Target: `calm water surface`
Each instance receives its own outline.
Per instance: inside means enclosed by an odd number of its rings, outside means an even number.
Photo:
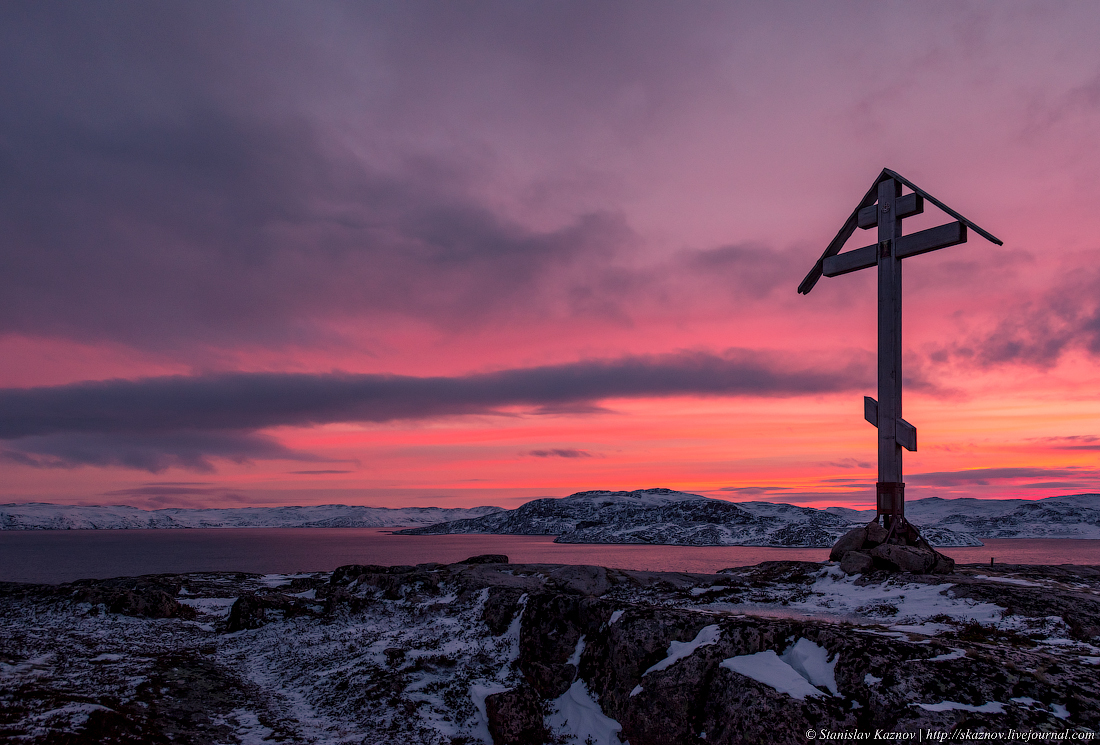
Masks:
[[[726,567],[751,565],[770,560],[824,561],[828,548],[700,547],[554,544],[553,537],[481,535],[395,536],[390,528],[250,529],[0,531],[0,581],[56,583],[78,579],[205,571],[238,571],[264,573],[326,571],[351,563],[394,565],[433,562],[449,563],[484,553],[507,554],[514,563],[592,564],[627,569],[710,573]],[[982,562],[1046,564],[1100,564],[1100,540],[1023,539],[987,540],[984,547],[943,549],[960,563]]]

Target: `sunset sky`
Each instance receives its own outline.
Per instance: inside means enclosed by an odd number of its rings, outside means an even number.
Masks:
[[[180,507],[340,503],[382,506],[506,506],[587,489],[673,488],[727,499],[873,507],[876,430],[862,419],[863,395],[875,395],[875,272],[822,279],[807,297],[795,289],[884,166],[897,171],[1005,241],[1000,248],[971,232],[968,244],[905,260],[905,418],[918,427],[920,451],[905,454],[906,497],[1035,497],[1100,490],[1100,4],[1051,2],[461,2],[2,3],[0,18],[0,501]],[[930,205],[906,233],[950,221]],[[874,231],[857,231],[848,249],[874,242]]]

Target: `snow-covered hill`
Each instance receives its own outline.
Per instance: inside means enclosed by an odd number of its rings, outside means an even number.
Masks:
[[[688,545],[829,546],[852,524],[866,523],[875,515],[873,510],[861,511],[836,507],[824,510],[765,502],[733,503],[665,489],[649,489],[630,492],[588,491],[560,499],[539,499],[510,511],[406,531],[413,534],[486,533],[557,535],[561,543],[630,543]],[[1100,538],[1100,494],[1083,494],[1032,500],[995,500],[926,498],[906,503],[906,514],[934,546],[982,546],[980,538]]]
[[[585,491],[563,498],[539,498],[510,511],[495,507],[448,509],[431,507],[394,509],[336,505],[260,508],[143,510],[126,506],[66,506],[47,504],[0,505],[0,530],[158,528],[300,527],[414,527],[404,532],[415,534],[477,533],[556,536],[559,543],[828,547],[852,525],[869,522],[875,511],[831,507],[824,510],[766,502],[732,502],[661,488],[632,491]],[[1100,538],[1100,494],[1081,494],[1033,500],[921,499],[906,502],[906,514],[934,546],[981,546],[981,538]]]
[[[171,528],[334,527],[398,527],[434,524],[456,519],[475,518],[502,511],[500,507],[490,506],[463,508],[412,507],[395,509],[357,506],[335,505],[213,509],[169,509],[145,510],[128,506],[78,506],[32,503],[0,505],[0,530],[127,529]]]
[[[556,535],[559,543],[608,543],[623,544],[787,546],[814,547],[831,546],[854,522],[870,520],[851,510],[855,518],[812,508],[764,502],[734,503],[661,488],[627,492],[585,491],[560,499],[544,498],[527,503],[516,509],[480,517],[401,531],[410,534],[483,533],[537,535]],[[929,533],[929,539],[938,546],[979,546],[981,542],[967,535],[939,529]]]
[[[906,502],[906,515],[915,524],[922,526],[922,532],[927,533],[929,529],[942,529],[969,534],[978,538],[1057,538],[1100,539],[1100,494],[1078,494],[1031,500],[1018,499],[994,500],[968,498],[946,499],[935,497]],[[827,511],[855,522],[868,521],[875,515],[873,510],[859,511],[830,506]]]

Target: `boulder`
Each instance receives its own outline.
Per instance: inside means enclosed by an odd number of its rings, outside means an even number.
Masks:
[[[471,557],[456,563],[464,565],[487,564],[509,564],[509,556],[500,554],[486,554]]]
[[[860,574],[870,571],[873,567],[874,562],[871,556],[868,554],[856,551],[848,551],[843,557],[840,562],[840,568],[844,573],[849,575]]]
[[[930,569],[930,573],[937,574],[950,574],[954,572],[955,564],[955,560],[938,552],[932,551],[935,555],[935,561]]]
[[[106,580],[84,580],[74,583],[73,599],[77,602],[85,602],[94,605],[103,605],[108,612],[136,617],[159,618],[196,618],[196,612],[189,606],[180,603],[172,596],[179,591],[179,586],[167,586],[145,581],[139,578],[121,578]]]
[[[841,536],[832,547],[829,558],[832,561],[841,561],[847,552],[859,550],[863,545],[867,538],[867,527],[856,527]]]
[[[574,593],[590,596],[600,596],[607,592],[610,587],[606,568],[590,566],[563,566],[551,572],[548,579],[550,585],[565,592]]]
[[[879,525],[877,521],[873,520],[866,526],[867,534],[866,541],[873,546],[879,545],[886,541],[888,534],[888,530]]]
[[[936,553],[929,549],[892,544],[883,544],[874,548],[869,552],[870,556],[886,564],[889,568],[899,571],[922,574],[927,573],[931,570],[936,561]]]
[[[545,706],[538,694],[529,686],[524,685],[515,689],[486,696],[485,703],[488,727],[493,743],[500,745],[540,745],[550,741],[550,734],[544,725]]]
[[[491,587],[482,614],[482,619],[494,636],[499,636],[507,630],[520,608],[519,602],[524,593],[521,589],[508,587]]]
[[[259,628],[265,624],[265,611],[263,602],[254,594],[246,593],[238,597],[231,607],[226,628],[227,634],[242,630]]]

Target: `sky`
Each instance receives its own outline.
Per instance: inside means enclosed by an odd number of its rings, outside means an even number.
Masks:
[[[876,288],[873,270],[823,280],[805,297],[795,290],[884,166],[900,173],[1005,242],[999,248],[971,231],[968,243],[904,260],[904,417],[918,428],[919,451],[905,454],[906,497],[1031,498],[1100,490],[1100,44],[1100,6],[1091,3],[865,2],[279,2],[11,2],[0,5],[0,371],[0,502],[215,507],[342,503],[378,506],[505,506],[583,490],[667,487],[725,499],[873,507],[877,432],[863,420],[863,395],[875,396]],[[906,233],[951,221],[931,206],[905,222]],[[856,231],[848,250],[873,242],[873,232]]]

